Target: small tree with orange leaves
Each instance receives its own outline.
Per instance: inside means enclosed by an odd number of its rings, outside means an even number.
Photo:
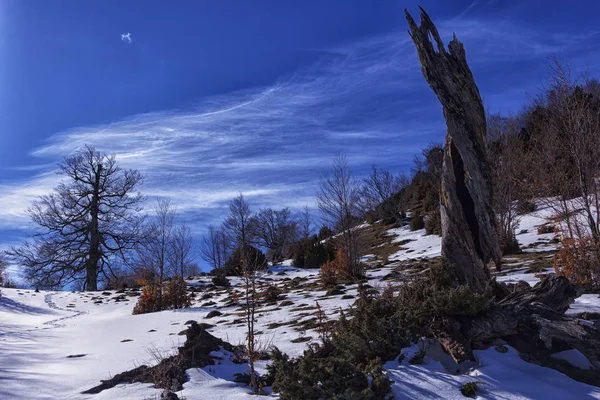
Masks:
[[[320,275],[322,284],[327,285],[333,285],[337,283],[340,278],[346,278],[352,276],[351,269],[347,261],[345,253],[342,248],[338,248],[335,259],[334,259],[323,264],[320,269]]]
[[[554,262],[554,266],[556,273],[564,276],[572,282],[584,286],[587,291],[596,291],[600,290],[600,243],[596,243],[591,236],[584,236],[576,239],[570,238],[563,238],[561,247],[555,256]]]

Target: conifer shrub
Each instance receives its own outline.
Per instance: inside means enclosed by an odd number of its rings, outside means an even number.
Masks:
[[[516,211],[519,215],[531,213],[537,210],[537,206],[534,201],[528,200],[522,200],[517,203]]]
[[[439,210],[434,211],[429,213],[426,218],[424,222],[424,226],[426,231],[426,235],[436,235],[441,236],[442,234],[441,218],[441,214]]]
[[[474,382],[468,382],[462,385],[460,391],[461,389],[461,394],[466,397],[475,398],[477,397],[477,393],[479,389],[479,385],[484,383],[485,382],[476,381]]]
[[[396,358],[403,348],[427,335],[432,320],[449,317],[471,317],[485,311],[494,300],[491,289],[481,294],[472,292],[467,286],[453,287],[449,275],[442,266],[432,267],[430,276],[396,288],[390,286],[381,292],[371,288],[361,287],[357,301],[347,315],[343,313],[330,329],[330,334],[322,336],[322,344],[313,343],[303,355],[293,359],[274,348],[272,356],[273,362],[268,368],[273,390],[279,393],[282,399],[335,398],[385,399],[391,389],[391,382],[382,367],[383,363]]]
[[[223,273],[227,276],[238,276],[242,273],[241,266],[245,258],[248,264],[246,268],[250,271],[263,269],[267,267],[267,260],[264,254],[261,250],[247,244],[243,250],[241,247],[236,248],[228,259],[223,267]]]
[[[279,298],[279,296],[283,293],[281,289],[274,285],[269,285],[261,292],[261,297],[264,301],[269,302],[276,302]]]
[[[413,216],[411,217],[409,226],[411,231],[415,231],[417,230],[424,229],[425,227],[425,223],[423,215],[419,212],[415,212]]]
[[[328,399],[385,399],[391,387],[391,383],[388,377],[384,375],[381,364],[371,363],[363,370],[346,359],[331,353],[323,358],[323,352],[329,351],[326,347],[310,344],[303,356],[292,359],[275,348],[271,355],[273,361],[267,368],[273,381],[272,387],[275,392],[279,393],[281,400]]]
[[[219,273],[214,276],[211,281],[212,281],[213,285],[221,287],[228,287],[230,286],[230,282],[226,275],[224,274]]]
[[[324,263],[335,258],[335,249],[329,241],[322,243],[316,235],[306,239],[302,239],[295,244],[292,249],[293,266],[299,268],[319,268]]]
[[[514,235],[508,235],[504,233],[500,232],[499,235],[499,242],[501,250],[503,255],[516,254],[520,253],[521,249],[517,240]]]

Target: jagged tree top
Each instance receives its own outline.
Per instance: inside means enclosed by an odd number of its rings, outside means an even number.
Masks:
[[[452,88],[459,86],[463,88],[469,88],[469,94],[475,101],[470,104],[483,104],[477,86],[470,84],[475,81],[467,62],[463,44],[456,37],[453,33],[453,40],[449,43],[447,51],[436,27],[424,9],[419,6],[420,12],[420,26],[418,26],[408,11],[404,9],[409,26],[409,33],[416,47],[422,70],[425,78],[440,100],[455,92]],[[460,74],[449,74],[448,71],[460,71]],[[460,108],[454,110],[450,107],[449,111],[461,112]],[[437,52],[432,40],[437,44]],[[480,112],[484,113],[483,106]]]

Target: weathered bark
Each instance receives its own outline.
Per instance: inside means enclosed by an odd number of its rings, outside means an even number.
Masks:
[[[89,226],[90,243],[86,268],[86,277],[85,290],[90,291],[94,291],[98,290],[97,282],[98,278],[98,264],[101,258],[100,248],[101,236],[99,229],[99,200],[100,185],[102,170],[102,164],[98,164],[93,183],[92,192],[93,190],[90,208],[90,228]]]
[[[495,289],[497,300],[488,310],[475,317],[449,317],[433,321],[429,334],[435,337],[456,362],[476,361],[472,349],[485,348],[500,338],[532,360],[557,369],[576,379],[600,386],[600,377],[596,370],[600,368],[600,330],[564,315],[570,304],[581,294],[581,290],[571,285],[566,278],[553,275],[547,276],[532,289],[526,284],[518,285],[512,293],[505,284],[490,282],[489,261],[499,264],[501,254],[492,203],[491,174],[485,145],[486,123],[484,110],[478,89],[466,61],[463,45],[454,37],[446,50],[436,28],[426,13],[421,9],[421,25],[417,26],[410,14],[406,12],[412,39],[415,44],[425,78],[441,102],[448,130],[446,134],[440,199],[442,222],[442,258],[457,285],[468,285],[473,291],[482,291],[491,284]],[[568,349],[577,349],[586,356],[595,369],[590,371],[579,370],[551,358],[552,353]],[[437,51],[431,42],[430,37],[436,42]]]
[[[491,174],[485,145],[486,125],[485,113],[479,92],[467,63],[463,45],[454,37],[446,50],[437,30],[425,11],[421,8],[421,25],[417,26],[410,14],[406,11],[411,37],[416,47],[424,77],[437,96],[442,105],[447,127],[445,143],[440,202],[442,223],[442,256],[457,285],[467,285],[475,291],[482,291],[490,281],[488,264],[492,262],[499,266],[501,254],[492,203]],[[437,51],[431,42],[430,37],[436,41]]]

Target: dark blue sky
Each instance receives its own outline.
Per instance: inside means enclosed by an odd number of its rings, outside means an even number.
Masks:
[[[413,155],[423,146],[443,139],[444,125],[440,107],[420,73],[414,48],[408,37],[403,8],[418,14],[417,2],[391,1],[155,1],[1,0],[0,11],[0,244],[19,242],[27,228],[24,212],[33,198],[53,188],[57,178],[53,173],[57,161],[87,142],[116,155],[124,165],[141,169],[147,177],[144,191],[151,196],[171,196],[185,219],[199,232],[222,217],[227,200],[243,190],[256,208],[266,205],[312,206],[318,180],[336,152],[345,152],[358,176],[375,163],[397,172],[409,169]],[[488,110],[515,113],[542,86],[552,53],[571,65],[576,73],[588,69],[592,75],[600,76],[600,1],[516,1],[421,1],[447,42],[454,31],[466,47],[467,56]],[[120,39],[128,32],[132,42]]]

